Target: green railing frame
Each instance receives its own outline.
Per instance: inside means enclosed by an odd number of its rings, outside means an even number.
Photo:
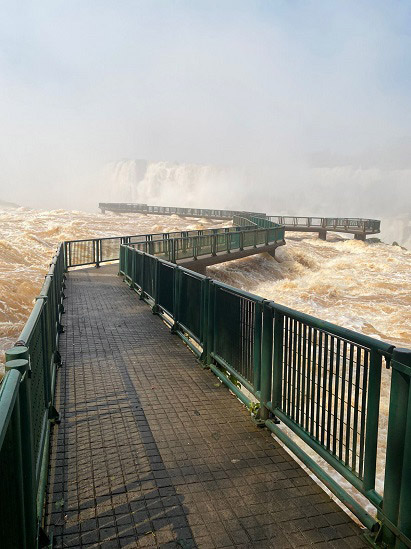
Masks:
[[[381,542],[396,548],[411,547],[411,352],[291,309],[203,276],[128,245],[121,245],[119,272],[132,287],[190,348],[253,413],[259,407],[258,420],[297,455],[316,475],[360,520],[370,530],[373,544]],[[383,363],[392,370],[391,392],[384,486],[384,498],[375,490],[381,374]],[[377,521],[319,465],[278,426],[281,421],[376,507]]]
[[[411,547],[411,388],[411,352],[381,342],[289,309],[198,274],[147,252],[160,255],[172,251],[171,260],[219,252],[283,240],[285,230],[269,219],[242,214],[237,217],[237,227],[68,241],[59,246],[33,310],[15,346],[6,353],[6,373],[0,388],[0,469],[2,473],[0,488],[0,539],[7,540],[9,547],[41,548],[50,543],[42,527],[45,489],[47,480],[50,426],[59,419],[54,406],[56,371],[60,363],[58,345],[63,309],[65,271],[70,267],[120,260],[120,271],[131,285],[171,327],[203,362],[255,413],[256,403],[260,406],[259,421],[275,433],[360,519],[371,530],[379,529],[373,540],[381,539],[391,547]],[[321,341],[338,339],[343,349],[343,360],[357,405],[360,392],[356,384],[359,375],[355,355],[367,370],[366,403],[367,413],[356,420],[353,415],[352,429],[359,433],[360,458],[352,460],[354,436],[344,445],[345,455],[330,451],[330,443],[323,444],[327,434],[310,429],[296,411],[302,403],[321,410],[320,425],[330,411],[324,412],[324,389],[332,377],[327,360],[314,360],[319,388],[307,395],[301,389],[308,348],[318,348],[307,337],[307,331]],[[382,359],[392,368],[390,408],[386,460],[384,499],[375,491],[375,468]],[[339,485],[277,426],[280,419],[375,505],[379,522],[375,522]],[[292,388],[292,399],[282,385],[283,376],[288,376],[286,386]],[[320,392],[323,400],[319,407]]]
[[[192,249],[193,253],[188,256],[204,255],[202,249],[211,246],[209,253],[215,254],[222,251],[229,251],[246,247],[284,240],[284,230],[278,225],[271,222],[268,230],[264,227],[265,232],[257,234],[256,224],[249,220],[247,224],[242,222],[241,226],[227,227],[215,229],[190,230],[165,233],[158,233],[74,240],[64,242],[64,252],[67,268],[89,265],[99,265],[106,262],[115,261],[119,259],[120,244],[133,244],[153,254],[161,253],[164,257],[172,261],[183,258],[187,249]],[[243,237],[245,232],[250,233],[248,238]]]
[[[359,218],[344,218],[332,217],[328,218],[324,217],[286,216],[267,216],[266,219],[285,226],[287,230],[302,228],[311,228],[314,230],[325,230],[339,232],[358,232],[368,234],[375,234],[380,232],[380,227],[381,221],[379,220]]]
[[[153,240],[137,243],[131,243],[129,244],[139,250],[174,263],[182,259],[192,258],[194,260],[206,255],[216,256],[220,252],[231,253],[229,252],[240,251],[251,247],[268,246],[277,243],[284,243],[284,228],[280,226],[272,224],[272,226],[263,229],[246,227],[247,230],[238,230],[237,226],[235,230],[222,233],[217,233],[203,234],[196,236],[185,236],[177,238],[170,238],[159,240]]]
[[[176,207],[164,206],[151,206],[146,204],[130,203],[99,203],[99,209],[115,212],[130,213],[158,214],[161,215],[175,215],[191,217],[210,217],[216,219],[231,219],[235,215],[239,215],[243,214],[254,215],[264,217],[265,213],[250,212],[239,210],[213,209],[201,208]]]
[[[43,285],[32,312],[15,346],[6,352],[5,375],[0,387],[0,540],[9,548],[36,548],[48,545],[49,541],[42,527],[43,512],[48,469],[50,426],[60,420],[54,406],[54,393],[57,368],[61,363],[58,351],[58,341],[62,328],[60,321],[63,310],[65,270],[63,245],[60,245],[53,259]]]

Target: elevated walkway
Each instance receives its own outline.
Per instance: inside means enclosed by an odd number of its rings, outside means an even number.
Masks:
[[[99,207],[102,213],[109,211],[116,213],[136,213],[166,215],[177,215],[185,217],[200,217],[220,219],[233,219],[234,225],[249,225],[252,218],[257,226],[264,226],[264,220],[268,225],[270,222],[283,226],[285,231],[300,232],[316,232],[321,239],[326,240],[327,232],[333,232],[349,234],[353,234],[355,239],[365,240],[368,235],[379,234],[381,221],[372,219],[360,218],[319,217],[305,216],[269,216],[264,213],[217,209],[189,208],[161,206],[151,206],[146,204],[128,203],[99,203]]]
[[[117,275],[118,265],[73,271],[68,274],[64,316],[65,332],[59,339],[63,365],[59,372],[55,405],[61,412],[61,424],[55,427],[52,437],[51,470],[47,501],[47,523],[54,534],[54,547],[146,547],[201,548],[226,547],[287,548],[317,545],[324,547],[365,547],[361,529],[337,506],[268,433],[253,424],[245,407],[220,384],[211,372],[203,369],[182,342]]]
[[[0,539],[8,549],[56,547],[302,547],[318,544],[327,547],[363,547],[360,528],[340,510],[269,435],[268,430],[298,457],[366,527],[366,538],[375,545],[395,549],[411,548],[411,351],[296,311],[230,286],[183,267],[179,261],[215,258],[283,242],[284,228],[269,219],[248,217],[244,227],[72,241],[60,244],[31,313],[14,347],[6,351],[6,372],[0,388]],[[380,407],[383,367],[388,368],[391,386],[387,433],[378,430],[385,405]],[[119,265],[99,269],[67,270],[80,265],[99,265],[119,259]],[[295,441],[303,441],[324,461],[319,465]],[[351,494],[361,494],[376,510],[372,517],[363,502]],[[377,447],[379,459],[385,460],[383,480],[377,465]]]
[[[274,256],[276,248],[285,244],[283,227],[266,220],[264,227],[250,221],[239,226],[214,229],[193,230],[165,233],[70,241],[65,243],[65,254],[67,267],[73,267],[94,264],[98,266],[102,263],[119,259],[120,244],[127,244],[138,250],[168,261],[185,266],[198,272],[204,273],[207,266],[260,253],[267,252]]]

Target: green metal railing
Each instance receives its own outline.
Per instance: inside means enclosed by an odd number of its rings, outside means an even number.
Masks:
[[[321,217],[284,216],[268,216],[267,219],[271,221],[285,226],[287,230],[295,230],[301,228],[323,229],[324,230],[340,232],[352,232],[354,231],[363,232],[367,234],[374,234],[380,232],[380,220],[357,218],[341,218],[333,217],[329,218]]]
[[[175,263],[179,260],[190,258],[196,259],[205,255],[216,255],[221,252],[241,251],[250,247],[255,247],[284,242],[284,228],[273,224],[270,228],[264,229],[245,227],[242,231],[237,227],[233,230],[222,233],[215,232],[196,236],[186,236],[175,238],[167,238],[159,240],[153,240],[137,243],[129,243],[134,247],[139,250]]]
[[[48,545],[49,541],[42,528],[43,510],[48,467],[50,424],[58,420],[58,415],[53,405],[56,371],[61,359],[57,349],[59,335],[62,330],[60,320],[63,308],[65,268],[63,246],[60,245],[53,259],[48,273],[32,312],[14,348],[6,352],[6,372],[0,388],[0,541],[6,548],[35,548]]]
[[[127,245],[121,245],[119,271],[132,286],[187,344],[198,357],[254,412],[259,406],[259,420],[287,445],[362,522],[373,534],[373,541],[385,543],[396,548],[411,547],[411,352],[315,318],[213,280]],[[384,364],[391,369],[391,395],[385,469],[384,496],[376,491],[376,467],[381,391],[381,371]],[[376,507],[377,520],[370,516],[360,504],[342,488],[337,481],[303,451],[280,426],[280,422],[301,439]]]
[[[263,213],[249,212],[234,210],[217,209],[195,208],[180,207],[158,206],[151,206],[146,204],[130,203],[99,203],[99,207],[102,212],[109,211],[121,213],[141,213],[148,214],[171,215],[177,215],[185,217],[195,217],[221,219],[232,219],[235,214],[244,214],[257,215],[261,217],[266,215]]]
[[[195,257],[209,253],[213,254],[224,251],[229,251],[246,247],[284,240],[284,231],[278,224],[270,223],[270,230],[263,229],[257,230],[255,223],[249,221],[238,226],[214,229],[191,230],[165,233],[160,233],[115,237],[76,240],[64,242],[64,251],[67,268],[89,265],[99,265],[105,262],[115,261],[119,259],[120,244],[132,244],[143,251],[174,261],[188,257]]]

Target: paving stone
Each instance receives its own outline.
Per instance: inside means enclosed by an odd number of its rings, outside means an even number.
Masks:
[[[314,544],[332,547],[365,547],[361,529],[342,511],[274,440],[267,431],[258,428],[252,423],[244,406],[219,383],[211,372],[202,369],[184,344],[116,274],[117,265],[72,271],[68,275],[63,323],[66,329],[59,343],[64,366],[58,372],[56,404],[63,422],[52,430],[50,470],[46,511],[47,525],[55,530],[55,547],[121,548],[154,547],[181,549],[226,547],[267,548],[307,547]]]

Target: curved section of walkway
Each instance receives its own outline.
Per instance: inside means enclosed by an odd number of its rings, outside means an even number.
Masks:
[[[344,513],[276,442],[267,431],[256,428],[242,404],[223,387],[211,372],[203,370],[189,350],[116,274],[117,266],[71,271],[68,276],[64,317],[65,332],[59,344],[64,366],[59,370],[56,404],[63,420],[53,431],[50,479],[48,490],[47,520],[54,533],[55,547],[147,547],[202,548],[225,547],[287,548],[315,546],[322,547],[365,547],[360,528]]]

